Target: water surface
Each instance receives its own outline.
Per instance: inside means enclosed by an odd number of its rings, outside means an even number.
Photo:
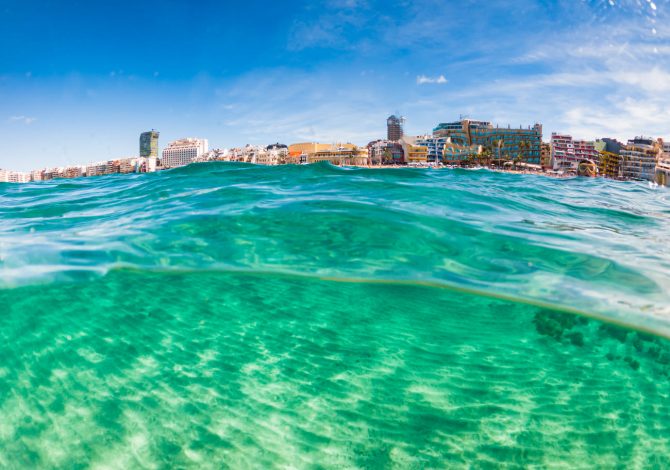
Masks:
[[[324,165],[268,167],[220,163],[196,165],[159,174],[103,177],[0,187],[0,466],[12,468],[162,468],[166,467],[443,468],[479,461],[482,465],[615,466],[663,467],[670,464],[670,343],[669,312],[670,258],[668,242],[670,208],[668,191],[643,184],[458,170],[344,169]]]

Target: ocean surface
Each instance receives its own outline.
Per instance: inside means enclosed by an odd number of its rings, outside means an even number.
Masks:
[[[484,170],[366,169],[337,168],[327,164],[271,167],[212,162],[146,175],[120,175],[17,185],[0,183],[0,468],[394,468],[403,469],[505,466],[659,468],[670,467],[670,324],[670,191],[643,183],[496,173]]]

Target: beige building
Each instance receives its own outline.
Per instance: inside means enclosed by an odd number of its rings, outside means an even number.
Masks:
[[[407,145],[403,145],[407,158],[407,163],[427,163],[428,159],[428,147],[409,144],[405,144]]]
[[[289,155],[293,155],[295,154],[299,155],[304,154],[315,153],[321,151],[325,151],[331,149],[333,146],[330,144],[323,144],[315,142],[310,142],[306,143],[295,143],[288,146]]]
[[[315,163],[323,161],[327,161],[334,165],[343,165],[364,166],[368,165],[368,149],[359,147],[351,143],[321,144],[323,143],[311,142],[313,143],[303,143],[291,144],[288,148],[287,163]]]
[[[327,161],[334,165],[343,166],[353,165],[354,166],[366,166],[368,163],[368,153],[367,148],[360,148],[350,144],[346,147],[341,147],[333,146],[330,148],[306,154],[306,163],[315,163],[323,161]]]
[[[208,152],[208,140],[197,138],[184,138],[169,143],[167,147],[163,150],[161,162],[164,168],[173,168],[186,165],[198,160],[202,155]]]

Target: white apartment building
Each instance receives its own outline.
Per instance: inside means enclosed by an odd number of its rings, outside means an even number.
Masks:
[[[30,173],[9,171],[10,170],[4,170],[0,169],[0,182],[19,183],[26,183],[31,181],[30,177]]]
[[[440,162],[443,158],[443,152],[446,144],[451,143],[451,139],[448,137],[436,137],[428,135],[415,137],[414,145],[427,147],[428,151],[427,156],[427,161],[432,162]]]
[[[92,163],[86,166],[85,173],[87,177],[94,176],[103,175],[107,173],[107,162],[98,162],[96,163]]]
[[[551,140],[551,163],[554,170],[571,170],[576,171],[580,162],[587,160],[597,162],[599,155],[594,142],[582,140],[573,140],[572,136],[563,134],[552,133]]]
[[[196,138],[184,138],[169,143],[167,147],[162,150],[162,166],[165,168],[172,168],[187,165],[199,158],[208,151],[208,140]]]

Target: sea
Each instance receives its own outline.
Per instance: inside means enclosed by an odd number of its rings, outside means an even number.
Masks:
[[[546,468],[669,468],[670,459],[670,191],[647,183],[516,174],[471,169],[378,169],[335,167],[328,164],[271,167],[218,161],[149,174],[116,175],[20,184],[0,183],[0,467],[84,469],[241,468],[323,469]]]

